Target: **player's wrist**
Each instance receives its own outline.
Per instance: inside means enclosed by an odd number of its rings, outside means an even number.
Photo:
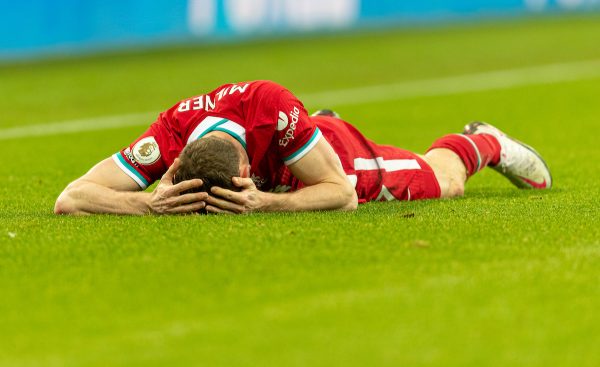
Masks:
[[[280,211],[285,210],[290,210],[290,208],[286,206],[285,202],[287,202],[287,197],[290,195],[286,193],[281,193],[261,192],[262,199],[260,200],[261,204],[257,211],[270,212]]]
[[[273,211],[272,206],[273,199],[272,198],[273,194],[268,192],[262,192],[257,190],[256,193],[256,199],[257,199],[252,210],[254,212],[266,212]]]
[[[133,205],[137,210],[140,214],[144,215],[153,214],[157,214],[152,205],[152,194],[147,192],[138,192],[133,194]]]

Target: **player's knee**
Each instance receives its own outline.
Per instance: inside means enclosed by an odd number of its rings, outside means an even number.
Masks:
[[[462,180],[456,179],[450,176],[443,176],[438,178],[438,182],[440,187],[441,193],[441,198],[446,198],[459,197],[464,195],[464,183]]]
[[[448,191],[448,197],[460,197],[464,195],[464,190],[465,190],[464,186],[464,182],[456,180],[451,180],[450,183]]]

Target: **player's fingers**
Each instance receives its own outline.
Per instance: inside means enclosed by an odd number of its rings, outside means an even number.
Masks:
[[[176,171],[179,169],[180,161],[177,157],[168,169],[166,173],[162,176],[161,181],[166,181],[172,184]]]
[[[197,202],[191,204],[183,205],[172,208],[167,211],[170,214],[181,214],[192,213],[197,212],[205,207],[207,205],[203,202]]]
[[[215,186],[214,185],[211,189],[211,193],[227,200],[233,202],[240,204],[244,204],[245,202],[245,198],[244,194],[225,189]]]
[[[229,214],[227,215],[237,214],[237,213],[222,209],[211,205],[207,205],[206,207],[206,211],[209,213],[214,214]]]
[[[191,179],[193,180],[189,180],[183,181],[173,186],[168,189],[168,193],[171,195],[178,195],[182,192],[192,189],[202,187],[203,183],[201,179]]]
[[[198,193],[190,193],[178,196],[170,197],[168,203],[173,207],[181,205],[194,203],[199,202],[204,202],[208,196],[208,193],[204,192]]]
[[[249,189],[254,187],[255,185],[251,178],[233,177],[232,180],[233,184],[237,187],[239,187],[243,189]]]
[[[207,208],[209,205],[223,210],[230,211],[236,213],[242,213],[245,211],[243,206],[233,202],[227,200],[212,196],[208,196],[206,200]]]

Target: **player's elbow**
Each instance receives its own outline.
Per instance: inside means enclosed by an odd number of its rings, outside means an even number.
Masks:
[[[73,199],[69,195],[68,189],[65,189],[58,197],[55,203],[54,208],[54,214],[60,215],[67,214],[73,214],[75,211],[73,203]]]
[[[77,206],[77,201],[75,193],[76,187],[74,183],[70,183],[61,193],[58,197],[55,203],[54,208],[54,213],[58,215],[73,214],[79,214],[80,212]]]
[[[353,211],[357,209],[358,205],[358,197],[356,192],[352,186],[348,185],[344,185],[344,189],[342,191],[343,201],[344,205],[341,208],[341,210],[348,211]]]
[[[358,207],[358,199],[355,191],[353,189],[353,192],[354,194],[346,204],[343,209],[343,210],[348,211],[355,211]]]

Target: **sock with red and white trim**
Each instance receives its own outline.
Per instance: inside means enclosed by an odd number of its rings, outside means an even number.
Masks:
[[[465,165],[469,177],[489,165],[493,166],[499,163],[500,157],[500,145],[497,139],[493,136],[489,134],[466,135],[462,134],[450,134],[439,139],[434,142],[428,151],[439,148],[449,149],[458,155]]]

